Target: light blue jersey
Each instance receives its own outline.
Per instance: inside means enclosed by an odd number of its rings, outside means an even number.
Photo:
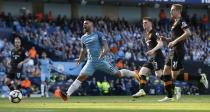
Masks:
[[[84,46],[87,50],[88,58],[89,61],[99,61],[99,59],[98,59],[100,54],[102,50],[102,41],[106,41],[106,40],[102,33],[98,32],[92,32],[92,33],[88,35],[86,34],[81,37],[81,40],[83,44],[83,48]]]
[[[51,60],[48,58],[44,59],[40,59],[39,61],[41,72],[41,81],[47,81],[45,80],[49,81],[50,79],[50,74],[51,70],[50,66],[51,64]]]
[[[98,32],[92,32],[91,34],[87,35],[87,34],[82,36],[81,39],[83,46],[87,51],[88,59],[85,65],[81,71],[81,73],[90,76],[94,75],[93,74],[96,70],[100,70],[112,75],[116,74],[119,71],[110,63],[105,58],[99,59],[100,54],[103,48],[103,41],[106,41],[105,37],[102,33]]]

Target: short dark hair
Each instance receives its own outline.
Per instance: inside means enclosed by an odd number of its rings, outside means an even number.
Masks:
[[[153,21],[151,17],[144,17],[143,20],[147,20],[152,23],[153,23]]]
[[[94,23],[94,20],[91,18],[85,18],[84,21],[89,21],[93,23]]]
[[[14,40],[19,39],[21,41],[22,41],[19,35],[15,34],[13,36],[13,41],[16,41]]]

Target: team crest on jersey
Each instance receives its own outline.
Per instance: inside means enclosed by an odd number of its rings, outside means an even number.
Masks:
[[[181,27],[183,28],[187,26],[186,22],[182,22],[182,26]]]

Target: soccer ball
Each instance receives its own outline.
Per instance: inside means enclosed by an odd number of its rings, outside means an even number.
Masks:
[[[20,91],[18,90],[14,90],[10,92],[9,95],[9,101],[13,103],[19,103],[21,101],[22,97],[22,95]]]

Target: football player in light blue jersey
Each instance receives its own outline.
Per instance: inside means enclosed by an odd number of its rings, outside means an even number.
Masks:
[[[82,45],[79,57],[80,58],[76,59],[78,65],[85,57],[86,52],[87,53],[87,57],[88,59],[85,65],[82,69],[78,77],[77,78],[68,89],[68,91],[66,92],[61,91],[61,98],[65,101],[67,100],[67,96],[71,96],[71,94],[75,91],[81,86],[82,82],[86,80],[88,77],[93,75],[93,74],[96,70],[100,70],[112,75],[114,75],[118,77],[123,77],[122,73],[106,60],[105,57],[109,52],[109,48],[106,40],[104,35],[101,32],[93,31],[94,27],[93,25],[93,21],[91,19],[88,19],[84,20],[83,26],[85,34],[81,37],[81,45]]]
[[[41,86],[41,95],[43,98],[44,94],[46,97],[49,97],[48,92],[48,88],[49,90],[48,84],[50,80],[50,76],[52,64],[51,60],[48,58],[46,52],[42,52],[42,58],[40,59],[39,60],[40,69],[41,73],[40,71],[41,77],[41,83],[42,81]]]

